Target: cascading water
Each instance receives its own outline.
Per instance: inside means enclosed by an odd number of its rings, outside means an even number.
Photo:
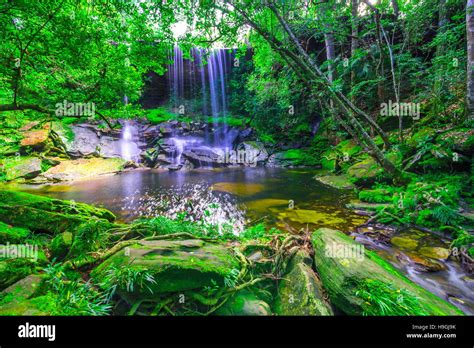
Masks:
[[[139,149],[137,144],[135,140],[138,136],[138,131],[135,125],[130,122],[126,122],[123,127],[122,130],[120,142],[120,149],[122,158],[129,161],[132,160],[139,163]]]
[[[220,152],[232,149],[233,142],[237,136],[237,131],[227,126],[226,121],[228,102],[228,81],[231,70],[230,62],[233,54],[232,50],[222,48],[209,50],[201,48],[192,48],[189,54],[191,59],[185,59],[182,51],[177,45],[173,50],[170,58],[171,62],[168,67],[168,75],[170,99],[176,109],[186,105],[188,101],[197,100],[202,100],[200,113],[212,116],[212,135],[206,126],[205,145],[204,140],[197,142],[193,139],[181,137],[174,133],[171,139],[176,149],[173,155],[173,164],[181,164],[183,152],[191,146],[199,146],[215,152]]]
[[[220,116],[225,117],[227,110],[227,84],[229,69],[228,62],[230,61],[229,57],[233,52],[228,49],[221,48],[217,49],[207,50],[200,48],[193,48],[190,52],[190,59],[186,59],[186,64],[182,50],[177,46],[175,46],[171,58],[172,62],[168,67],[169,92],[175,106],[178,106],[188,99],[196,98],[200,92],[203,103],[201,112],[207,116],[210,107],[211,115],[216,118]],[[199,89],[195,82],[197,70],[199,73],[200,84]]]

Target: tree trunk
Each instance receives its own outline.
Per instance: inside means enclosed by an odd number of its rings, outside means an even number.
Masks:
[[[358,11],[359,1],[357,0],[353,0],[351,1],[352,7],[351,6],[352,20],[352,24],[351,39],[351,58],[354,58],[355,54],[356,49],[357,51],[358,45]],[[354,71],[351,66],[351,87],[353,87],[355,83],[355,71]],[[350,98],[353,100],[354,102],[354,98]]]
[[[466,10],[466,18],[467,40],[467,113],[470,120],[474,119],[474,0],[468,0]]]

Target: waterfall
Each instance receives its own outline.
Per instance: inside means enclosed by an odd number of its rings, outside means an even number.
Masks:
[[[138,146],[135,141],[138,136],[138,131],[135,125],[130,122],[126,122],[123,127],[121,135],[120,144],[121,157],[128,161],[132,160],[138,163],[139,159],[138,155],[139,151]]]
[[[184,103],[185,99],[202,98],[202,113],[205,115],[211,114],[216,121],[218,117],[224,117],[227,113],[227,82],[229,70],[228,63],[228,55],[233,54],[230,50],[221,48],[217,49],[207,50],[200,48],[195,48],[191,49],[190,54],[191,59],[187,59],[185,63],[182,50],[177,46],[175,46],[170,58],[173,62],[168,65],[167,77],[168,75],[170,96],[173,100],[175,107]],[[200,83],[196,82],[199,77]]]
[[[184,59],[184,55],[179,46],[175,46],[170,54],[170,62],[167,73],[169,84],[170,99],[175,107],[183,105],[189,106],[196,105],[195,101],[202,101],[202,107],[198,110],[191,110],[196,113],[212,117],[212,127],[206,127],[204,138],[198,141],[189,137],[179,137],[179,134],[172,134],[171,140],[175,149],[173,155],[173,165],[182,165],[182,153],[199,146],[209,153],[215,154],[221,150],[231,150],[238,133],[237,129],[232,129],[226,125],[225,119],[228,114],[228,81],[231,70],[230,62],[235,51],[223,48],[215,49],[192,48],[189,53],[189,58]],[[202,144],[205,140],[206,146]]]

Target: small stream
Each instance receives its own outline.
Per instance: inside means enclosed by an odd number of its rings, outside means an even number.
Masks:
[[[200,219],[206,210],[211,211],[214,223],[225,222],[233,224],[236,233],[244,229],[246,225],[261,222],[280,229],[297,231],[302,228],[330,227],[341,230],[348,234],[354,232],[357,226],[365,223],[366,219],[345,208],[345,204],[354,197],[352,192],[332,189],[314,180],[315,170],[293,169],[260,168],[247,168],[197,169],[190,171],[137,170],[91,180],[62,184],[43,185],[39,186],[27,185],[20,186],[20,190],[61,199],[73,200],[102,206],[111,210],[123,221],[128,222],[137,218],[163,215],[173,218],[185,210],[192,219]],[[415,282],[452,303],[468,314],[474,314],[474,283],[456,263],[451,261],[444,262],[446,270],[434,272],[421,272],[408,262],[404,262],[404,251],[392,246],[379,243],[365,236],[357,235],[358,240],[390,262]],[[437,241],[431,238],[429,243],[447,246],[445,241]]]

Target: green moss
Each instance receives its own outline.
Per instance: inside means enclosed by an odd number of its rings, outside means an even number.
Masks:
[[[386,190],[382,189],[375,189],[371,190],[363,190],[359,192],[359,199],[364,202],[375,203],[388,203],[392,202],[392,197],[391,193]]]
[[[292,259],[287,268],[286,272],[279,283],[278,294],[274,306],[275,313],[279,315],[300,315],[323,316],[333,315],[332,309],[325,299],[325,295],[323,291],[322,285],[319,279],[311,268],[311,258],[304,253],[300,252],[301,255],[297,255]],[[309,260],[309,262],[304,261]]]
[[[46,197],[19,192],[9,191],[0,191],[0,220],[8,224],[32,230],[46,231],[52,233],[59,233],[68,230],[73,230],[85,222],[91,219],[103,219],[109,221],[113,221],[116,217],[109,211],[104,209],[98,208],[82,203],[53,199]]]
[[[21,178],[28,179],[33,178],[40,174],[42,170],[42,160],[36,157],[26,156],[15,156],[6,158],[0,161],[1,174],[6,181],[10,181]]]
[[[10,259],[0,259],[0,290],[2,290],[13,284],[17,281],[27,276],[33,272],[37,263],[30,259],[20,258],[12,258]]]
[[[348,179],[345,175],[338,175],[336,176],[321,176],[314,178],[318,181],[328,186],[338,189],[352,189],[355,187],[354,186]]]
[[[269,305],[256,296],[253,292],[247,290],[243,290],[236,293],[227,300],[226,303],[215,312],[216,315],[229,316],[262,316],[271,315],[271,310]]]
[[[161,293],[183,291],[195,289],[201,289],[215,282],[223,287],[225,278],[229,276],[234,270],[239,268],[239,263],[228,249],[221,245],[194,239],[192,240],[175,240],[140,241],[126,249],[118,252],[100,265],[93,271],[92,275],[99,283],[103,283],[108,278],[112,277],[125,268],[130,272],[146,272],[154,281],[149,283],[146,288],[125,286],[123,282],[119,282],[119,293],[126,298],[147,297]]]
[[[30,233],[30,231],[26,229],[22,228],[16,227],[11,226],[2,222],[0,222],[0,244],[4,244],[8,242],[12,244],[13,243],[17,243],[22,241],[27,238]]]
[[[51,246],[50,247],[52,256],[55,258],[62,259],[68,254],[69,250],[72,245],[73,241],[73,234],[70,232],[63,232],[63,233],[56,235],[51,242]]]
[[[339,231],[322,228],[313,233],[312,241],[315,252],[315,264],[324,286],[333,304],[348,315],[360,315],[364,314],[379,315],[401,314],[406,315],[462,315],[461,311],[452,305],[436,296],[408,279],[392,266],[373,252],[366,250],[352,239]],[[395,291],[403,294],[404,300],[399,303],[392,304],[397,307],[388,311],[382,310],[383,306],[375,306],[369,302],[370,312],[367,307],[367,283],[375,281],[383,297],[387,297],[387,292]],[[333,254],[334,250],[344,250],[346,254],[340,255]]]

